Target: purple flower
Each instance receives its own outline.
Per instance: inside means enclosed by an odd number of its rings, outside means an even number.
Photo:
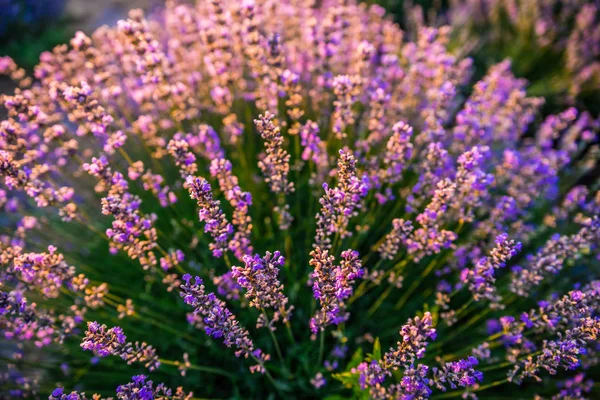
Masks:
[[[279,267],[283,267],[285,260],[279,251],[275,251],[275,253],[266,252],[266,256],[262,257],[256,253],[254,256],[244,256],[245,267],[232,267],[232,277],[236,279],[239,285],[247,290],[245,297],[250,299],[250,305],[261,310],[266,308],[270,308],[274,310],[274,314],[271,324],[268,328],[274,330],[274,322],[281,320],[283,323],[287,323],[291,315],[292,308],[287,306],[288,299],[283,292],[283,286],[280,282],[278,277],[279,273]],[[259,320],[259,326],[262,326],[265,321]]]
[[[429,339],[435,340],[436,336],[436,330],[432,326],[432,315],[427,311],[422,318],[418,317],[409,320],[400,330],[401,341],[397,342],[397,347],[384,354],[385,369],[392,369],[396,370],[400,367],[406,367],[413,364],[416,360],[422,358],[425,354]]]
[[[317,227],[315,239],[315,245],[328,250],[332,245],[330,235],[337,234],[343,239],[351,234],[348,229],[348,225],[351,217],[357,215],[357,210],[361,207],[360,200],[366,196],[369,186],[365,180],[367,178],[360,179],[357,175],[356,161],[353,155],[347,150],[339,150],[338,168],[337,172],[338,180],[336,187],[331,188],[324,182],[322,186],[325,192],[324,196],[318,201],[321,205],[321,209],[317,216]]]
[[[495,242],[495,246],[490,252],[488,257],[481,258],[473,269],[464,269],[461,274],[461,280],[468,285],[469,290],[473,293],[473,297],[477,301],[484,299],[491,301],[493,307],[499,307],[501,298],[496,292],[495,281],[495,270],[503,268],[508,260],[515,256],[521,248],[521,243],[517,243],[513,240],[508,240],[508,234],[504,233],[497,236]]]
[[[120,327],[109,328],[94,321],[95,322],[88,322],[88,328],[81,343],[81,349],[92,351],[96,355],[102,358],[111,355],[120,357],[129,364],[136,362],[142,363],[151,371],[159,367],[160,363],[156,354],[156,350],[151,346],[143,342],[130,343],[126,341],[127,338]]]
[[[210,184],[204,179],[191,176],[187,176],[186,183],[191,198],[197,200],[197,203],[200,208],[199,215],[200,221],[205,222],[205,232],[210,233],[214,240],[214,243],[210,243],[209,248],[215,257],[221,257],[228,250],[229,238],[233,232],[233,226],[229,223],[220,207],[220,201],[214,200]]]
[[[314,269],[311,275],[313,292],[314,297],[319,301],[321,307],[310,321],[310,327],[314,337],[318,331],[324,330],[326,326],[332,324],[337,325],[347,320],[349,315],[346,311],[345,300],[351,296],[353,291],[352,286],[356,279],[361,278],[364,272],[358,252],[351,250],[347,250],[341,253],[342,260],[339,266],[334,266],[335,258],[329,255],[328,250],[323,250],[318,246],[310,253],[311,257],[310,264]]]
[[[248,331],[240,326],[234,315],[225,307],[225,303],[217,298],[213,293],[206,293],[202,280],[197,276],[193,278],[190,274],[185,274],[182,278],[184,282],[181,286],[180,296],[183,298],[185,303],[194,307],[194,314],[202,316],[206,334],[215,338],[223,338],[224,344],[228,347],[235,346],[236,350],[236,356],[240,356],[249,357],[255,350],[253,342],[249,337]]]
[[[446,391],[445,385],[448,384],[452,390],[458,387],[466,387],[475,385],[483,380],[483,374],[474,368],[478,365],[478,361],[475,357],[469,356],[468,358],[453,362],[446,363],[439,369],[434,367],[433,372],[435,385],[441,390]]]
[[[290,168],[289,164],[290,156],[283,147],[283,139],[279,127],[274,124],[274,115],[267,112],[254,121],[257,129],[264,141],[266,151],[266,155],[258,164],[265,177],[265,182],[268,183],[272,192],[286,194],[294,191],[294,187],[293,182],[288,182],[288,175]]]
[[[222,157],[217,159],[213,159],[210,165],[210,172],[212,176],[216,176],[219,182],[220,189],[233,208],[233,214],[232,223],[235,228],[235,232],[228,246],[237,258],[243,261],[244,256],[251,254],[253,250],[250,239],[252,227],[252,220],[249,214],[249,207],[252,203],[252,195],[248,192],[242,191],[238,184],[238,178],[231,173],[232,166],[230,162]]]
[[[529,258],[526,266],[521,270],[513,274],[510,287],[513,292],[522,296],[527,296],[530,290],[540,284],[547,276],[557,273],[562,270],[565,261],[577,257],[582,252],[597,242],[600,237],[600,217],[595,216],[585,220],[581,229],[575,234],[567,236],[565,235],[559,235],[551,238],[537,253]]]

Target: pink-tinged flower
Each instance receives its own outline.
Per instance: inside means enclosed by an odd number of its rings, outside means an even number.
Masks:
[[[360,78],[356,76],[339,75],[333,78],[332,84],[334,93],[336,97],[333,103],[334,105],[334,111],[332,117],[332,131],[338,139],[346,138],[347,134],[345,131],[347,127],[352,125],[356,122],[353,114],[352,107],[360,91]]]
[[[404,122],[400,121],[393,125],[392,130],[392,134],[386,145],[386,150],[383,157],[383,168],[380,173],[381,183],[394,184],[401,181],[405,165],[412,157],[413,146],[411,140],[413,132],[413,128]]]
[[[483,373],[475,369],[479,362],[475,357],[469,356],[468,358],[453,362],[446,363],[440,368],[433,368],[434,381],[436,386],[442,391],[446,391],[446,385],[449,385],[451,389],[455,389],[458,387],[463,387],[474,386],[483,380]]]
[[[144,375],[136,375],[131,378],[132,381],[124,385],[119,385],[116,390],[116,398],[119,400],[147,400],[151,399],[174,400],[188,400],[192,398],[193,393],[185,393],[180,386],[174,391],[162,383],[155,386],[152,380],[147,380],[148,377]],[[48,400],[101,400],[100,395],[95,394],[91,397],[87,397],[84,392],[79,393],[74,391],[70,393],[65,393],[64,389],[59,387],[53,390]]]
[[[346,310],[346,300],[352,295],[354,282],[365,274],[357,251],[349,250],[342,252],[339,266],[334,265],[336,259],[326,250],[316,247],[311,253],[310,265],[315,269],[311,274],[313,295],[319,302],[321,307],[310,321],[310,326],[313,336],[322,331],[329,325],[338,325],[349,318],[349,314]]]
[[[357,215],[357,210],[361,207],[360,203],[367,193],[369,188],[367,181],[366,176],[361,179],[357,175],[356,161],[353,155],[347,150],[339,150],[338,168],[337,172],[338,182],[336,186],[332,188],[324,182],[323,187],[325,193],[319,201],[321,205],[321,209],[317,216],[317,227],[315,239],[315,245],[327,249],[332,246],[331,239],[331,235],[337,235],[341,238],[347,237],[351,234],[348,229],[348,225],[351,217]]]
[[[210,166],[210,172],[213,177],[217,177],[220,189],[233,208],[232,224],[236,228],[233,237],[229,243],[229,248],[239,260],[244,260],[244,256],[251,254],[253,250],[250,237],[252,230],[252,220],[249,214],[249,207],[252,203],[252,195],[248,192],[242,191],[238,183],[238,179],[232,172],[232,166],[230,161],[223,158],[212,159]]]
[[[0,291],[0,326],[3,336],[8,340],[31,341],[38,347],[48,346],[58,336],[55,327],[56,321],[54,317],[44,311],[38,310],[35,303],[29,303],[21,291],[14,290],[10,292]]]
[[[413,364],[416,360],[424,357],[429,339],[436,340],[436,330],[433,326],[432,315],[427,311],[422,318],[418,317],[411,319],[401,328],[400,333],[402,340],[397,343],[397,347],[384,354],[384,361],[386,369],[391,369],[395,370],[401,367],[405,368]]]
[[[418,215],[416,219],[422,226],[414,230],[411,235],[407,238],[405,243],[408,253],[417,261],[427,255],[437,254],[443,249],[450,248],[457,237],[456,233],[439,227],[444,219],[444,214],[447,212],[448,206],[454,195],[456,190],[456,184],[448,179],[445,179],[438,182],[432,199],[423,212]]]
[[[265,114],[260,116],[254,122],[259,133],[264,141],[266,155],[260,160],[258,164],[264,176],[265,181],[269,186],[271,191],[277,194],[281,193],[286,194],[294,191],[294,187],[293,182],[288,182],[288,175],[290,168],[289,162],[290,156],[283,146],[284,140],[279,127],[274,123],[274,115],[266,111]]]

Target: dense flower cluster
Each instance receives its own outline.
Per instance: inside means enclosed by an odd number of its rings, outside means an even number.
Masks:
[[[170,1],[150,15],[135,9],[115,27],[102,26],[90,36],[78,31],[70,42],[43,54],[31,77],[10,58],[0,57],[0,72],[18,87],[0,98],[5,109],[0,128],[0,398],[101,399],[148,399],[190,400],[192,390],[202,398],[301,398],[411,400],[441,397],[490,398],[513,391],[523,398],[598,398],[600,307],[600,262],[599,119],[591,112],[531,95],[540,91],[518,75],[521,59],[503,60],[483,71],[468,55],[474,48],[458,24],[463,10],[476,26],[507,17],[510,24],[525,29],[548,46],[558,45],[568,56],[569,75],[555,77],[573,102],[597,74],[597,6],[510,1],[452,2],[444,24],[428,26],[414,9],[407,10],[412,23],[403,31],[377,6],[351,0],[233,0]],[[174,389],[152,383],[146,370]],[[556,22],[565,22],[568,39]]]

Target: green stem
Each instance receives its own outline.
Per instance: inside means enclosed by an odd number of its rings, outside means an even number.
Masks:
[[[436,265],[438,259],[436,258],[430,262],[430,263],[416,281],[413,282],[413,283],[405,293],[402,298],[398,301],[394,307],[394,309],[398,310],[402,308],[415,290],[417,289],[420,284],[425,278],[433,270]]]
[[[480,386],[476,389],[475,389],[470,392],[478,392],[497,386],[501,385],[509,381],[507,380],[509,379],[504,379],[500,381],[496,381],[489,384]],[[436,396],[432,397],[432,399],[444,399],[449,398],[458,397],[462,396],[465,392],[466,391],[453,391],[455,392],[451,392]]]
[[[262,307],[261,310],[266,322],[266,327],[271,337],[279,359],[281,364],[284,369],[287,369],[285,365],[284,359],[277,339],[272,330],[270,326],[270,321],[267,314],[266,310]]]
[[[472,296],[461,308],[457,310],[455,316],[457,320],[459,320],[458,319],[462,313],[464,313],[468,307],[472,304],[474,300]]]
[[[370,318],[387,298],[390,294],[392,290],[395,287],[390,284],[383,294],[382,294],[368,311],[367,314],[367,318]]]
[[[187,369],[196,370],[204,372],[209,373],[220,375],[227,377],[233,381],[235,380],[235,376],[228,372],[218,368],[190,364],[186,366]],[[159,362],[164,365],[177,366],[178,368],[181,364],[180,362],[171,360],[159,359]]]
[[[319,353],[317,365],[317,366],[319,369],[322,363],[324,350],[324,330],[321,330],[320,334]]]
[[[285,325],[286,325],[288,335],[293,345],[296,345],[296,341],[294,337],[293,332],[291,328],[291,325],[289,321],[286,321]]]

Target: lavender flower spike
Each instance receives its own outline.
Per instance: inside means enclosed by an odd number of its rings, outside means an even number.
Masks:
[[[199,220],[205,222],[205,232],[209,232],[215,241],[208,246],[215,257],[221,257],[228,250],[229,238],[233,232],[233,226],[229,223],[220,207],[220,201],[214,200],[210,185],[205,179],[191,176],[187,176],[186,182],[191,198],[197,200],[197,203],[200,208],[199,215]]]
[[[241,327],[233,314],[226,308],[225,303],[216,297],[214,293],[206,293],[202,280],[198,277],[192,278],[191,274],[186,274],[182,277],[185,283],[180,286],[181,291],[180,296],[184,298],[185,303],[194,307],[194,314],[203,316],[204,328],[207,335],[216,338],[222,338],[224,343],[228,347],[235,346],[236,350],[235,353],[237,357],[242,356],[245,358],[252,356],[259,358],[259,365],[250,368],[252,372],[256,371],[264,373],[263,363],[268,360],[269,356],[254,348],[254,344],[250,338],[247,330]]]
[[[527,296],[530,289],[538,285],[549,275],[558,273],[562,269],[565,262],[578,256],[583,251],[599,241],[600,237],[600,216],[594,216],[583,221],[583,226],[576,234],[568,236],[555,235],[539,250],[537,254],[528,257],[527,263],[524,268],[517,268],[513,269],[512,280],[510,287],[513,292],[521,296]]]
[[[470,356],[466,359],[462,359],[458,361],[446,363],[440,369],[436,368],[433,368],[434,381],[436,386],[442,391],[446,391],[446,384],[448,384],[452,390],[460,386],[461,387],[473,386],[482,381],[483,379],[483,373],[474,369],[478,365],[478,361],[474,356]]]
[[[346,307],[345,300],[351,296],[353,291],[352,286],[355,280],[360,278],[364,274],[358,252],[351,250],[347,250],[341,253],[342,261],[339,266],[334,266],[335,258],[329,254],[328,250],[323,250],[318,246],[311,253],[310,265],[314,267],[314,271],[311,275],[313,282],[313,293],[315,298],[319,301],[321,308],[310,321],[310,328],[314,336],[318,332],[324,330],[327,325],[337,325],[347,320],[350,316],[346,311]]]
[[[285,260],[279,251],[275,251],[275,253],[266,252],[266,256],[262,257],[256,253],[253,257],[248,255],[244,256],[245,267],[232,266],[232,277],[237,279],[238,284],[247,290],[245,297],[250,299],[250,305],[259,309],[272,308],[275,312],[269,329],[275,330],[274,323],[280,320],[284,323],[288,322],[291,315],[292,307],[287,307],[288,299],[283,293],[283,286],[280,282],[278,277],[279,273],[279,267],[284,266]],[[262,314],[258,322],[257,327],[265,326],[266,322]]]
[[[109,328],[96,322],[88,322],[88,328],[81,344],[82,349],[94,352],[98,357],[106,357],[110,355],[118,356],[130,364],[137,362],[143,363],[145,367],[151,371],[158,368],[160,365],[156,351],[153,347],[145,343],[134,342],[136,343],[127,342],[127,338],[120,327]]]
[[[402,338],[397,344],[398,347],[384,354],[384,364],[386,368],[395,370],[401,367],[407,367],[412,364],[418,359],[423,358],[428,344],[428,339],[436,340],[436,330],[433,326],[432,316],[429,312],[425,312],[423,318],[417,317],[408,320],[407,324],[402,327],[399,333]]]
[[[507,234],[503,233],[496,238],[495,247],[490,251],[490,255],[481,259],[476,265],[474,269],[464,269],[461,274],[461,280],[468,285],[469,290],[473,293],[473,297],[477,301],[484,299],[491,301],[494,307],[500,307],[501,297],[496,293],[495,280],[494,274],[496,269],[503,268],[508,260],[515,256],[521,250],[521,243],[517,243],[513,240],[509,240]]]
[[[294,183],[288,181],[288,175],[290,168],[289,162],[290,156],[287,151],[283,148],[284,140],[279,127],[274,123],[274,115],[267,112],[254,121],[257,129],[264,141],[264,145],[266,150],[266,155],[260,160],[258,164],[265,177],[265,182],[269,184],[270,188],[273,193],[282,193],[286,194],[294,191]]]
[[[369,187],[366,181],[366,177],[362,179],[357,176],[357,170],[355,157],[347,150],[339,150],[338,170],[337,173],[338,179],[338,183],[335,188],[331,188],[325,183],[323,183],[324,195],[319,201],[321,205],[321,211],[316,215],[317,227],[315,239],[315,245],[328,250],[331,246],[331,241],[330,236],[335,233],[342,238],[349,236],[348,225],[351,217],[357,215],[357,209],[361,209],[360,200],[365,197],[368,191]]]
[[[387,143],[383,161],[384,167],[380,174],[382,181],[391,185],[400,182],[405,165],[412,157],[413,146],[410,141],[413,134],[413,127],[401,121],[394,124],[392,128],[392,135]]]

